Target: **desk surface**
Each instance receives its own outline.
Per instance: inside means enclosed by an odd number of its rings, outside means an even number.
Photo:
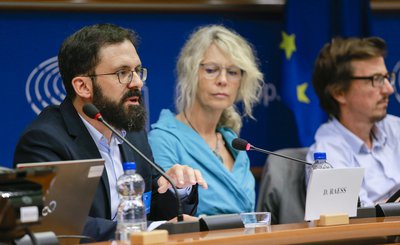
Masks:
[[[324,227],[317,227],[314,222],[277,225],[273,225],[263,228],[248,229],[242,228],[190,233],[170,235],[168,242],[164,243],[169,245],[200,244],[218,244],[216,245],[231,244],[235,245],[242,244],[250,244],[254,245],[263,244],[290,244],[313,243],[319,244],[323,243],[340,244],[365,244],[388,243],[387,237],[396,235],[400,235],[400,217],[387,217],[385,218],[374,218],[350,219],[350,224]],[[110,244],[110,242],[97,243],[100,244]]]
[[[170,235],[169,240],[166,244],[222,244],[282,244],[316,243],[329,241],[333,242],[346,241],[348,244],[350,241],[381,238],[380,241],[385,241],[385,236],[400,235],[400,217],[388,217],[386,218],[375,218],[351,219],[349,225],[343,225],[323,227],[317,227],[314,222],[278,225],[273,225],[265,228],[247,229],[232,229],[182,234]]]

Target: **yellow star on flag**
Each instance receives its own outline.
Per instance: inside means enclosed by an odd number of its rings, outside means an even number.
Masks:
[[[297,93],[297,97],[298,101],[304,103],[308,104],[310,103],[310,99],[307,97],[306,92],[308,85],[306,82],[302,84],[301,84],[296,87]]]
[[[284,50],[287,59],[288,61],[291,57],[294,51],[296,51],[295,38],[295,34],[288,35],[286,32],[282,31],[282,41],[280,44],[279,48]]]

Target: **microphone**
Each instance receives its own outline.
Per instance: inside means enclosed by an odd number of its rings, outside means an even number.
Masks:
[[[146,157],[142,152],[133,145],[126,139],[115,129],[103,119],[100,112],[94,105],[90,103],[86,103],[83,107],[83,112],[89,117],[93,119],[97,120],[101,122],[132,149],[142,157],[149,164],[168,181],[171,185],[174,191],[177,200],[177,204],[178,208],[177,217],[178,223],[181,222],[183,223],[183,211],[181,201],[179,197],[178,192],[176,187],[172,181],[159,166]],[[186,227],[179,228],[173,227],[172,228],[164,227],[167,229],[171,229],[169,233],[172,233],[195,232],[199,230],[198,225],[196,221],[197,227],[190,228]],[[171,223],[164,223],[167,224],[173,224]],[[187,223],[192,223],[190,222],[184,222]]]
[[[273,152],[258,148],[252,145],[245,140],[240,138],[235,138],[232,142],[232,147],[238,150],[245,151],[253,150],[268,154],[269,154],[284,158],[298,162],[309,165],[313,165],[312,164],[303,160],[298,159],[283,155]]]

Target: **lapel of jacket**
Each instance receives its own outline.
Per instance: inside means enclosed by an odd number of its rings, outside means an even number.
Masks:
[[[72,154],[76,154],[76,159],[89,159],[102,158],[100,153],[96,145],[89,132],[83,123],[79,115],[70,100],[66,98],[60,106],[60,110],[66,125],[69,134],[74,140],[80,151]],[[108,202],[109,204],[111,201],[110,194],[110,190],[108,178],[107,173],[104,169],[101,179],[101,183],[105,189],[107,194]]]

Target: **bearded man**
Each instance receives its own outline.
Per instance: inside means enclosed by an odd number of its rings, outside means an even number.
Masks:
[[[119,131],[129,141],[150,159],[153,159],[144,128],[146,116],[146,112],[142,103],[141,90],[147,77],[147,69],[143,67],[136,50],[137,38],[134,31],[110,24],[99,24],[85,27],[73,34],[64,41],[59,51],[58,58],[60,72],[66,92],[66,98],[59,106],[51,105],[44,109],[35,121],[31,123],[23,133],[16,147],[13,164],[21,163],[103,158],[105,162],[105,169],[98,186],[84,230],[83,235],[93,237],[97,242],[114,238],[116,225],[115,221],[119,199],[116,189],[116,181],[123,172],[122,163],[126,161],[136,161],[137,171],[145,180],[145,191],[151,198],[151,206],[147,220],[159,220],[172,219],[177,213],[175,196],[169,190],[170,184],[147,164],[143,158],[128,147],[102,123],[85,115],[82,107],[87,103],[93,103],[100,111],[104,119]],[[197,183],[208,188],[200,172],[184,165],[177,164],[166,172],[180,190],[179,195],[182,200],[184,213],[194,216],[198,202]]]

